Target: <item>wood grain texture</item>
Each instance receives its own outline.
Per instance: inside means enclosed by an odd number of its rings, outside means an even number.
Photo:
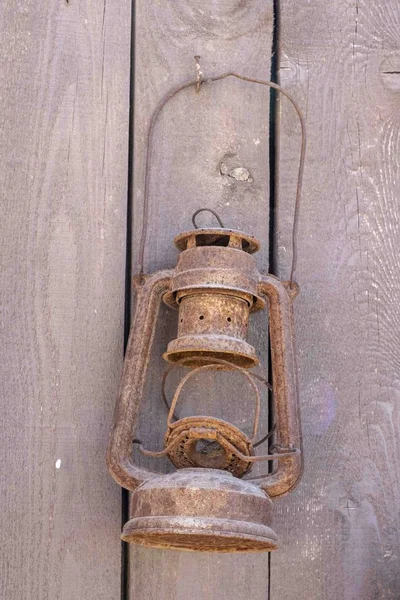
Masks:
[[[156,127],[151,169],[149,227],[145,257],[145,272],[174,267],[177,256],[172,240],[178,233],[192,228],[191,215],[199,207],[209,207],[218,211],[226,225],[247,231],[263,239],[263,248],[259,255],[259,266],[265,273],[268,268],[269,175],[268,164],[269,90],[233,79],[203,86],[199,94],[192,89],[183,92],[167,105]],[[204,78],[231,70],[269,80],[272,36],[272,1],[208,0],[202,3],[192,0],[169,2],[149,0],[136,4],[135,89],[133,271],[137,269],[143,207],[144,165],[149,119],[160,98],[172,87],[196,76],[194,55],[199,55]],[[238,600],[250,595],[255,600],[268,598],[268,556],[223,556],[144,549],[132,546],[130,550],[130,595],[132,599],[162,600],[227,598]],[[211,414],[230,420],[248,431],[251,425],[252,403],[248,387],[234,374],[213,373],[191,382],[180,410],[182,414]],[[154,346],[149,381],[139,434],[147,447],[161,448],[166,424],[166,413],[160,398],[160,379],[166,365],[160,356],[176,333],[176,314],[163,307]],[[253,321],[251,337],[262,357],[266,358],[267,332],[265,315],[258,315]],[[228,173],[237,167],[244,167],[250,171],[250,180],[240,182]],[[171,469],[167,460],[151,460],[142,463],[166,471]],[[199,215],[199,224],[213,224],[212,217]],[[267,414],[266,397],[264,393],[264,428]],[[172,376],[169,394],[175,388]]]
[[[62,600],[115,599],[120,598],[120,491],[106,472],[105,453],[122,364],[128,122],[130,51],[130,3],[125,0],[94,3],[84,0],[38,2],[5,0],[0,7],[0,43],[2,67],[0,71],[1,182],[2,208],[1,263],[2,329],[3,351],[1,365],[3,423],[0,442],[2,450],[0,530],[2,535],[0,597],[5,600]]]
[[[400,395],[399,371],[400,273],[400,211],[399,207],[400,143],[400,12],[398,2],[372,0],[317,2],[281,0],[280,60],[280,83],[293,94],[306,113],[309,139],[300,227],[298,280],[301,292],[295,303],[295,314],[306,467],[304,477],[296,493],[275,502],[275,528],[281,540],[281,549],[271,557],[271,600],[357,600],[396,599],[400,597],[399,561]],[[277,236],[278,263],[286,273],[290,258],[290,235],[299,140],[298,125],[286,101],[282,107]]]

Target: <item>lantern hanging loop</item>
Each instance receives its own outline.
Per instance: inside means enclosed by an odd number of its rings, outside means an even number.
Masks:
[[[192,222],[195,229],[199,229],[199,227],[196,222],[196,219],[197,215],[203,212],[208,212],[214,215],[218,222],[221,228],[226,228],[217,212],[209,208],[200,208],[193,213],[192,218]]]
[[[153,149],[154,131],[159,116],[166,104],[179,93],[191,87],[195,87],[196,92],[199,92],[202,86],[207,83],[217,82],[232,77],[247,82],[266,86],[276,90],[290,101],[298,116],[301,128],[301,143],[294,212],[292,232],[292,260],[290,272],[289,285],[292,290],[295,286],[294,280],[298,256],[298,227],[306,147],[306,130],[305,119],[299,106],[289,93],[276,83],[272,81],[249,77],[232,71],[204,79],[202,71],[197,77],[169,90],[161,99],[157,105],[151,117],[148,131],[145,170],[145,176],[141,238],[139,248],[139,274],[143,279],[144,269],[144,255],[148,229],[149,201],[150,168]]]

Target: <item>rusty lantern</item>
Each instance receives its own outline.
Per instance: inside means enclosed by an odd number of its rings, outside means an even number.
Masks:
[[[273,276],[259,274],[253,254],[259,249],[259,241],[244,232],[219,227],[196,229],[178,235],[174,241],[180,253],[176,269],[142,277],[137,287],[136,311],[130,333],[122,382],[108,452],[108,465],[111,474],[121,486],[131,491],[130,519],[123,528],[122,540],[150,546],[209,551],[269,551],[277,548],[277,536],[271,528],[271,497],[284,494],[295,486],[302,472],[301,435],[297,391],[292,316],[292,302],[297,290]],[[179,311],[177,337],[169,343],[163,356],[170,365],[183,365],[189,369],[177,388],[169,410],[163,451],[153,452],[139,446],[143,454],[155,457],[167,455],[178,470],[171,474],[162,474],[137,465],[132,457],[134,439],[158,313],[161,301]],[[232,424],[210,416],[193,416],[175,420],[174,413],[181,391],[188,380],[197,373],[212,369],[235,370],[250,382],[255,399],[254,427],[250,438]],[[259,363],[256,351],[246,340],[250,314],[263,308],[268,315],[272,364],[272,390],[276,423],[271,454],[257,457],[254,445],[260,407],[257,376],[249,370]],[[273,461],[273,470],[266,475],[247,479],[253,463],[261,460]],[[203,449],[213,443],[212,453]]]

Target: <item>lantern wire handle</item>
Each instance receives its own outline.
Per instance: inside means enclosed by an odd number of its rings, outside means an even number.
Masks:
[[[159,116],[165,106],[171,99],[184,90],[194,86],[198,93],[202,85],[223,80],[232,77],[247,82],[267,86],[276,90],[290,101],[298,116],[301,128],[301,145],[295,202],[292,235],[292,260],[289,283],[293,287],[298,255],[298,226],[305,158],[306,144],[306,129],[305,120],[300,108],[296,102],[287,91],[277,84],[271,81],[249,77],[235,72],[228,72],[205,79],[202,78],[203,74],[197,76],[195,80],[190,80],[170,90],[164,95],[156,106],[151,117],[148,131],[145,170],[145,177],[143,207],[142,224],[142,231],[138,255],[139,259],[139,274],[142,276],[144,272],[144,255],[148,228],[149,202],[150,167],[153,149],[154,130]]]
[[[181,392],[185,384],[192,376],[201,371],[222,368],[228,366],[242,373],[248,380],[254,389],[256,397],[256,407],[252,438],[248,441],[253,442],[257,432],[260,412],[260,398],[258,389],[253,379],[256,374],[251,374],[244,369],[221,359],[213,359],[214,363],[200,366],[193,369],[182,378],[175,392],[174,397],[170,406],[167,423],[172,430],[178,423],[171,422],[175,415],[174,411]],[[270,461],[284,459],[300,453],[300,449],[296,448],[291,445],[287,448],[276,445],[272,446],[276,453],[272,454],[252,456],[247,456],[243,454],[228,441],[224,437],[223,442],[227,448],[241,460],[245,462],[251,462]],[[133,443],[138,445],[140,452],[144,455],[156,458],[168,455],[171,450],[181,443],[185,439],[189,432],[188,430],[184,430],[171,442],[162,451],[154,451],[145,449],[140,439],[134,439]],[[217,430],[216,435],[216,439],[218,443],[223,436]],[[173,367],[167,371],[167,374],[171,371]],[[267,437],[271,436],[272,430],[271,431]],[[259,375],[255,377],[262,379]]]
[[[169,366],[164,372],[162,378],[162,383],[161,387],[162,399],[169,413],[171,406],[168,401],[166,393],[166,384],[168,376],[171,372],[173,370],[180,366],[184,366],[186,362],[190,362],[193,361],[193,357],[188,358],[184,358],[174,364]],[[266,441],[271,438],[276,429],[276,423],[274,423],[269,431],[261,438],[256,442],[254,442],[253,447],[257,447]],[[272,385],[263,377],[255,373],[249,373],[250,376],[265,384],[270,391],[272,391]],[[200,356],[196,357],[196,361],[201,361],[205,362],[209,360],[205,357]],[[221,358],[221,364],[225,364],[226,366],[231,368],[233,366],[227,361],[223,361],[223,363]],[[180,418],[174,411],[173,416],[176,421]]]
[[[197,373],[208,370],[213,370],[220,365],[228,364],[236,370],[243,374],[247,379],[254,390],[256,401],[256,406],[251,441],[252,443],[257,433],[261,407],[259,391],[251,375],[244,369],[220,359],[212,359],[216,362],[212,364],[207,364],[194,368],[186,374],[180,382],[175,392],[170,408],[167,421],[167,427],[174,428],[176,424],[172,420],[176,405],[179,399],[180,394],[187,381]]]

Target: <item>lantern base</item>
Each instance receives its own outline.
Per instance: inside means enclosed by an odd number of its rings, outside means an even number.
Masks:
[[[272,501],[256,484],[235,478],[231,473],[217,469],[197,468],[183,468],[171,474],[156,476],[145,482],[134,491],[131,498],[130,519],[125,525],[121,536],[124,541],[155,547],[188,550],[230,552],[249,552],[270,551],[277,548],[277,537],[270,526]]]
[[[270,527],[246,522],[227,519],[218,519],[203,517],[143,517],[131,519],[124,527],[121,539],[129,543],[134,543],[150,547],[166,548],[178,550],[196,551],[239,552],[250,552],[271,551],[277,549],[277,536]]]

